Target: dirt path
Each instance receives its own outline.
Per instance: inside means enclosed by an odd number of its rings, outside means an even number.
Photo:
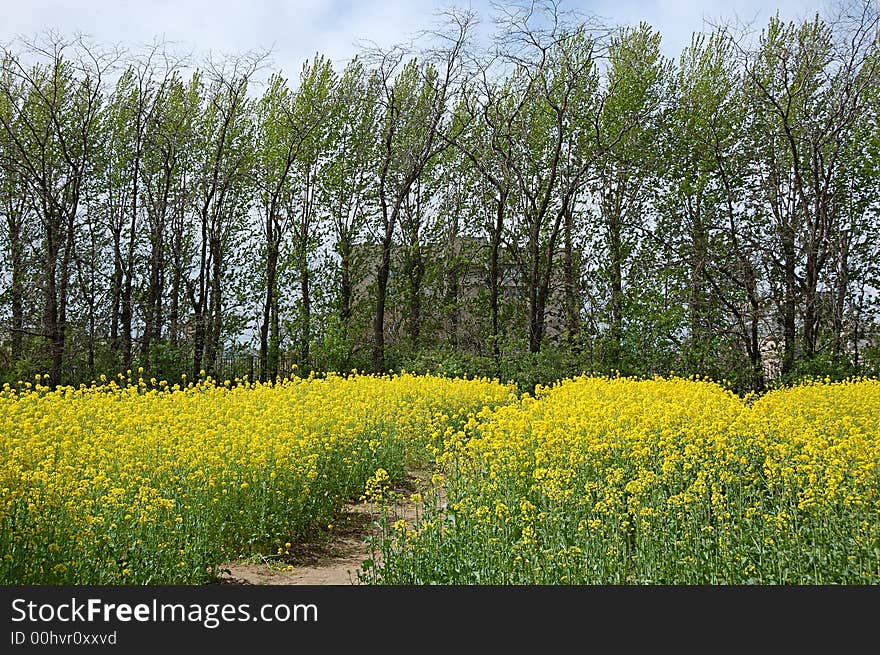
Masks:
[[[218,579],[221,584],[277,585],[339,585],[360,584],[358,577],[363,561],[370,557],[370,551],[366,539],[378,531],[374,523],[379,517],[379,509],[374,505],[362,502],[348,504],[331,529],[324,532],[312,541],[292,546],[283,558],[264,558],[264,562],[232,562],[221,567],[222,572]],[[391,510],[395,518],[403,518],[412,524],[416,516],[413,504],[408,501],[410,495],[420,487],[424,487],[431,473],[422,471],[408,473],[407,485],[391,490],[403,497],[403,501],[394,505]]]

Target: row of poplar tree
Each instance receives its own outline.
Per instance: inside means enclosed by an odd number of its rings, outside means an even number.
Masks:
[[[45,34],[3,47],[0,74],[0,373],[5,381],[45,371],[51,384],[74,383],[137,367],[165,375],[218,371],[223,357],[247,347],[259,376],[273,378],[285,360],[310,368],[383,370],[434,351],[496,363],[553,351],[583,369],[738,376],[745,387],[762,388],[768,335],[776,339],[782,375],[833,367],[863,371],[876,357],[880,245],[877,201],[880,178],[880,56],[876,7],[866,3],[830,5],[826,16],[790,22],[775,18],[754,34],[727,24],[697,35],[676,60],[663,55],[660,35],[648,25],[613,27],[567,13],[556,2],[508,8],[494,16],[495,34],[478,41],[476,14],[454,10],[415,46],[366,49],[342,67],[319,55],[304,63],[297,80],[268,72],[267,53],[245,53],[194,64],[161,43],[129,53],[106,49],[84,39]]]

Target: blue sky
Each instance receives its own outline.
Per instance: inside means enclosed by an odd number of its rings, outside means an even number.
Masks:
[[[161,38],[178,43],[178,49],[201,56],[209,51],[228,53],[264,48],[273,48],[271,70],[281,69],[290,77],[296,76],[304,61],[319,52],[342,64],[358,52],[358,41],[372,41],[384,47],[406,40],[419,30],[430,27],[439,10],[458,3],[447,0],[411,0],[397,3],[380,0],[243,0],[236,2],[223,0],[0,0],[0,43],[7,43],[18,35],[33,36],[49,28],[66,35],[82,32],[101,45],[118,44],[128,49]],[[627,0],[563,0],[563,7],[605,18],[610,24],[633,24],[645,19],[663,34],[665,54],[675,58],[690,41],[692,32],[706,29],[706,21],[733,20],[752,22],[760,29],[777,10],[788,19],[810,15],[830,5],[816,0],[704,0],[700,1],[666,0],[641,1]],[[488,0],[471,0],[470,4],[483,19],[485,29],[489,29],[491,10]]]

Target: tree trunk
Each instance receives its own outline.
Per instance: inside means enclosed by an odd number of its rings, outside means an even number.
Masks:
[[[181,235],[175,231],[172,237],[173,261],[173,265],[171,287],[171,296],[169,300],[168,319],[169,341],[172,347],[177,348],[180,328],[179,323],[179,305],[183,282],[182,277],[182,264],[180,254],[180,247]]]
[[[206,343],[209,338],[209,326],[206,318],[208,285],[210,284],[210,276],[208,255],[207,230],[207,218],[202,216],[202,238],[198,284],[198,297],[191,287],[190,292],[194,312],[193,351],[193,379],[198,378],[202,365]]]
[[[621,218],[617,212],[611,212],[609,219],[609,250],[611,307],[610,326],[610,362],[615,368],[620,368],[622,363],[622,332],[623,310],[622,269],[623,254],[622,249]]]
[[[276,296],[271,309],[269,338],[268,351],[268,368],[269,380],[274,379],[279,375],[280,359],[280,319],[277,296]]]
[[[220,350],[222,330],[222,272],[221,245],[219,236],[211,236],[211,250],[212,270],[209,305],[210,309],[209,328],[206,332],[205,359],[205,369],[208,374],[215,375],[217,371],[217,360]]]
[[[796,319],[797,297],[795,264],[796,260],[795,253],[794,232],[790,225],[786,224],[783,228],[782,248],[784,275],[783,310],[782,320],[783,324],[783,352],[782,371],[783,375],[790,373],[794,369],[796,341]]]
[[[263,317],[260,329],[260,380],[265,381],[276,376],[278,371],[271,368],[269,352],[270,348],[269,341],[270,324],[276,300],[278,248],[273,227],[274,223],[270,209],[267,213],[266,225],[267,235],[267,270],[266,295],[264,299]]]
[[[122,367],[125,371],[131,369],[132,361],[132,322],[133,316],[132,297],[133,275],[132,270],[134,262],[133,263],[133,256],[128,259],[123,281],[123,288],[121,302],[121,343],[123,360],[122,361]],[[133,255],[131,249],[128,254]]]
[[[132,366],[133,336],[132,332],[133,312],[133,283],[135,264],[135,249],[137,230],[137,222],[140,162],[140,119],[138,119],[137,132],[138,136],[135,157],[133,164],[131,213],[129,228],[129,237],[127,247],[122,299],[122,331],[123,369],[130,370]]]
[[[816,349],[818,321],[817,293],[818,281],[818,269],[815,250],[808,248],[806,260],[804,287],[804,320],[803,335],[804,355],[808,360],[814,356]]]
[[[152,345],[154,340],[158,341],[161,337],[162,313],[162,300],[164,284],[163,274],[165,266],[164,254],[165,236],[165,228],[170,194],[171,172],[166,167],[162,195],[151,224],[150,244],[151,248],[150,259],[149,285],[145,310],[145,326],[141,351],[141,358],[147,371],[151,369]]]
[[[489,276],[491,335],[492,353],[497,362],[500,358],[501,353],[500,346],[500,323],[499,319],[500,303],[500,259],[503,224],[507,200],[507,192],[499,193],[496,209],[495,222],[490,235],[490,257]]]
[[[846,326],[845,317],[846,301],[849,285],[849,264],[850,232],[840,232],[840,240],[837,267],[837,274],[835,294],[835,309],[833,319],[834,345],[834,353],[839,356],[845,351],[846,343],[845,334]]]
[[[342,327],[347,333],[352,315],[352,269],[351,254],[352,249],[350,240],[347,237],[340,240],[339,246],[340,264],[340,289],[339,314]]]
[[[530,351],[534,353],[539,351],[542,345],[546,328],[545,324],[546,316],[546,305],[549,294],[549,268],[546,274],[536,290],[535,297],[535,316],[533,326],[534,343],[530,345]]]
[[[693,346],[687,358],[691,360],[693,370],[700,372],[704,370],[706,353],[705,344],[707,338],[712,338],[707,324],[708,316],[705,283],[705,269],[708,258],[708,234],[702,219],[702,198],[699,192],[693,202],[691,213],[691,236],[692,256],[690,265],[691,273],[689,296],[689,307],[690,341]]]
[[[120,314],[122,303],[123,271],[123,261],[121,239],[121,229],[113,228],[113,244],[114,268],[110,285],[111,289],[110,336],[110,348],[115,357],[119,356],[122,346],[120,338]],[[119,364],[117,359],[115,365]]]
[[[52,381],[52,385],[56,386],[62,383],[63,375],[63,364],[66,348],[66,324],[67,304],[69,295],[70,273],[70,266],[73,255],[75,219],[75,208],[68,217],[65,233],[65,243],[63,251],[58,289],[56,336],[54,343]]]
[[[564,241],[563,264],[563,277],[565,298],[566,328],[566,340],[571,347],[577,348],[579,343],[580,322],[578,284],[576,276],[573,247],[574,218],[570,207],[565,207],[564,212]]]
[[[377,268],[377,290],[375,312],[373,319],[373,337],[372,360],[374,372],[382,372],[384,368],[384,357],[385,341],[384,337],[385,311],[387,296],[387,288],[390,269],[391,237],[391,231],[387,229],[381,243],[380,263]]]
[[[202,367],[202,363],[205,347],[206,329],[204,313],[200,307],[197,307],[194,312],[193,321],[194,321],[193,340],[193,363],[192,376],[196,380]]]
[[[300,261],[300,285],[302,309],[301,324],[300,352],[299,357],[301,365],[307,369],[310,365],[311,318],[310,275],[306,254],[305,241],[303,241],[303,250]]]
[[[445,302],[450,314],[450,318],[448,339],[451,346],[456,349],[459,344],[459,325],[460,321],[459,310],[459,260],[460,254],[458,244],[458,224],[456,215],[447,236],[447,255],[448,259],[446,271]]]
[[[24,291],[24,250],[22,240],[22,213],[13,206],[13,200],[10,196],[7,217],[9,241],[9,248],[11,267],[10,295],[11,307],[11,355],[13,362],[19,361],[23,354],[23,339],[24,317],[23,305]]]
[[[46,251],[45,270],[44,313],[43,317],[44,333],[49,340],[50,370],[50,384],[55,385],[60,384],[63,359],[63,347],[58,347],[61,343],[59,337],[57,279],[58,236],[54,218],[50,214],[46,226]]]
[[[417,348],[420,340],[421,320],[421,289],[424,272],[424,263],[419,245],[415,245],[411,251],[408,265],[409,303],[407,321],[407,328],[408,336],[412,346]]]
[[[154,232],[151,236],[152,244],[150,259],[150,266],[148,290],[145,306],[144,319],[145,323],[141,351],[141,359],[146,369],[151,370],[151,350],[154,339],[158,339],[161,322],[160,307],[162,291],[161,280],[162,256],[161,257],[162,242],[161,233]]]
[[[743,256],[744,271],[743,278],[750,306],[749,341],[747,351],[752,368],[753,381],[752,386],[755,391],[759,392],[764,390],[766,381],[765,381],[759,337],[760,307],[758,292],[757,276],[749,261]]]
[[[540,305],[539,296],[540,250],[537,218],[531,221],[529,230],[528,251],[529,256],[528,287],[529,306],[528,310],[529,332],[529,349],[530,353],[536,353],[540,350],[542,338],[543,316],[543,309]]]

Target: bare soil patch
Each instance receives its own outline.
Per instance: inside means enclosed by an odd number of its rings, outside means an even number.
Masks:
[[[332,529],[324,530],[312,540],[302,543],[293,544],[284,556],[265,556],[262,562],[245,561],[228,563],[222,566],[217,582],[221,584],[246,585],[344,585],[361,584],[357,574],[362,570],[362,563],[371,556],[367,538],[378,534],[377,522],[380,517],[380,508],[369,502],[349,502],[333,524]],[[412,524],[416,517],[415,507],[408,499],[417,489],[426,487],[431,471],[414,471],[407,474],[406,483],[390,490],[402,500],[393,504],[389,510],[395,520],[401,518]]]

